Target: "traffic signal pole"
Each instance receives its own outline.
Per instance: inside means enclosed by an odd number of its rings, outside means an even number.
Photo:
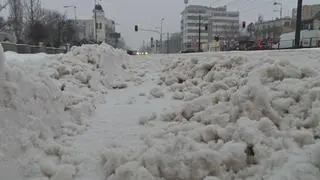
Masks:
[[[295,40],[295,48],[300,48],[301,28],[302,11],[302,0],[298,0],[297,9],[296,25]]]
[[[198,52],[201,52],[201,15],[199,15],[199,19],[198,34]]]

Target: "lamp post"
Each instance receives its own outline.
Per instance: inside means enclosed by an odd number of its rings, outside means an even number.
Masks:
[[[77,23],[77,7],[74,5],[65,5],[64,8],[73,8],[74,10],[74,21],[76,25]]]
[[[274,2],[273,5],[276,6],[280,6],[280,24],[281,22],[280,30],[281,34],[280,35],[282,34],[283,30],[284,23],[283,25],[284,20],[282,19],[283,5],[281,2]]]
[[[276,6],[280,6],[280,20],[282,18],[283,6],[284,5],[280,2],[274,2],[273,5]]]

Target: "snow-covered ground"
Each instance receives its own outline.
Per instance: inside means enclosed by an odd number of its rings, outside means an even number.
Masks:
[[[320,66],[319,49],[253,52],[229,52],[175,55],[128,56],[122,51],[112,49],[109,45],[93,46],[77,47],[66,55],[48,55],[42,54],[25,56],[7,52],[0,61],[0,179],[55,180],[217,180],[286,180],[320,180],[320,125]]]

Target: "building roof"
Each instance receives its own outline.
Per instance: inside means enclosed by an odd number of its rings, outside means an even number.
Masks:
[[[180,13],[182,14],[188,9],[202,9],[216,11],[227,11],[227,7],[226,5],[224,6],[216,7],[212,7],[200,5],[189,5]]]
[[[278,22],[285,21],[290,21],[293,19],[290,17],[285,17],[281,18],[277,18],[272,20],[270,20],[259,22],[254,23],[258,25],[259,24],[265,24]]]

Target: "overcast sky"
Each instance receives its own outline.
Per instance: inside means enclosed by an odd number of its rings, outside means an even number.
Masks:
[[[142,28],[149,29],[153,29],[158,26],[160,26],[160,19],[164,17],[163,31],[172,33],[180,31],[180,13],[184,8],[184,0],[101,0],[100,3],[103,7],[107,18],[110,18],[116,21],[120,25],[116,25],[116,29],[121,32],[127,44],[133,48],[139,48],[142,44],[143,40],[149,41],[150,37],[152,36],[158,39],[159,35],[150,33],[140,32],[134,32],[134,25],[137,24]],[[272,5],[275,0],[214,0],[214,6],[227,5],[228,10],[235,10],[240,11],[240,19],[248,22],[255,21],[260,13],[265,19],[271,19],[279,16],[279,12],[275,12],[273,11],[280,8]],[[94,4],[94,0],[42,0],[44,7],[57,10],[63,13],[67,13],[70,18],[74,17],[73,9],[67,10],[62,7],[65,5],[77,5],[77,14],[79,19],[87,19],[92,18],[93,13],[92,12]],[[297,0],[277,0],[278,2],[282,2],[284,8],[283,15],[291,15],[291,9],[297,6]],[[210,0],[189,0],[189,4],[210,5]],[[311,4],[320,3],[320,0],[303,0],[305,4]]]

